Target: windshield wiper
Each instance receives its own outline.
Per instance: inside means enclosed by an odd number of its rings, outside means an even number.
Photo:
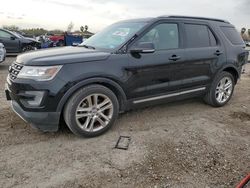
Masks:
[[[85,45],[80,45],[78,46],[82,46],[86,48],[95,49],[95,47],[87,45],[83,44]]]

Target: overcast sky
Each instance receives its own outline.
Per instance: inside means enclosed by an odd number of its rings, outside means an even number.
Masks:
[[[61,29],[65,30],[71,21],[75,24],[73,30],[77,30],[82,25],[88,25],[90,31],[96,32],[111,23],[124,19],[146,17],[152,17],[162,15],[187,15],[220,18],[228,20],[232,23],[239,29],[244,26],[245,27],[250,28],[250,0],[151,0],[73,0],[1,0],[0,13],[0,26],[5,25],[16,25],[22,28],[41,27],[48,29]]]

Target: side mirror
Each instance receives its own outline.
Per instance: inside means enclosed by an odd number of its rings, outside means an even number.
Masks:
[[[11,40],[15,40],[17,38],[15,36],[11,36],[10,38]]]
[[[130,53],[153,53],[155,52],[155,48],[153,43],[151,42],[141,42],[139,43],[135,46],[130,49]]]

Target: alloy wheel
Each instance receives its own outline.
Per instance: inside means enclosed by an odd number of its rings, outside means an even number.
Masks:
[[[113,108],[114,110],[113,104],[109,97],[103,94],[100,94],[96,93],[87,96],[80,102],[76,110],[75,117],[78,126],[83,130],[89,132],[95,132],[100,130],[107,126],[111,119],[112,119],[113,113]]]
[[[223,77],[219,82],[217,85],[215,95],[216,99],[218,103],[225,103],[230,97],[232,93],[233,87],[233,80],[229,77]]]

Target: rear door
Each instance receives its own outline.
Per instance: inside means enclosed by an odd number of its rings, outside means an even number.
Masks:
[[[180,64],[179,65],[179,72],[178,76],[182,78],[182,89],[195,88],[201,88],[205,89],[205,86],[207,86],[212,82],[212,78],[218,67],[222,66],[226,59],[225,52],[223,45],[219,39],[213,31],[211,27],[208,23],[197,23],[188,22],[184,23],[185,33],[184,45],[186,50],[186,61]]]
[[[19,50],[19,43],[20,43],[19,39],[10,33],[2,30],[0,30],[0,42],[4,44],[5,47],[7,52],[18,52]]]

